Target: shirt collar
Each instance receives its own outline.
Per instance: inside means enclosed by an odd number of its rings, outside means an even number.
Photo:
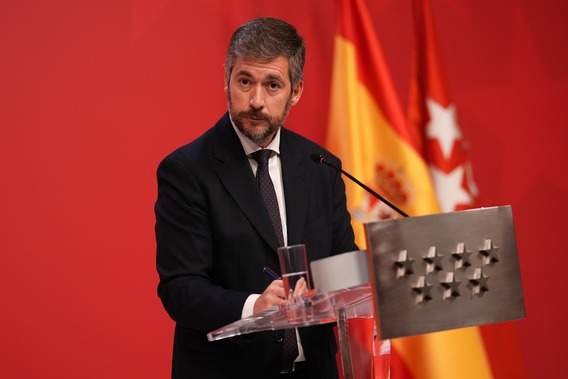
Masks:
[[[237,128],[229,114],[230,119],[232,126],[236,133],[247,156],[249,156],[253,153],[264,148],[259,146],[249,138],[246,136]],[[268,149],[274,151],[278,156],[280,153],[279,149],[280,145],[280,134],[281,128],[278,129],[272,141],[263,149]]]

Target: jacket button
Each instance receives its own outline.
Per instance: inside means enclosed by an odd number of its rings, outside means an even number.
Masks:
[[[284,338],[282,337],[280,337],[276,339],[275,342],[278,343],[283,343]]]

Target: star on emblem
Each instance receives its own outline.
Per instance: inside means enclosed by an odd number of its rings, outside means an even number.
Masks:
[[[470,194],[463,188],[462,183],[464,175],[464,170],[463,166],[458,166],[453,170],[447,174],[433,166],[430,166],[432,177],[436,188],[438,200],[439,200],[443,212],[449,212],[454,210],[458,204],[471,204],[473,199]]]
[[[483,257],[482,258],[483,265],[492,265],[500,261],[496,251],[500,249],[494,245],[491,239],[484,239],[484,246],[479,250],[479,254]]]
[[[461,242],[456,245],[456,251],[451,254],[451,255],[454,260],[454,266],[456,270],[460,269],[464,270],[471,265],[470,259],[472,252],[466,250],[465,243]]]
[[[399,279],[403,277],[412,275],[414,273],[413,269],[413,265],[414,261],[412,258],[408,257],[408,253],[407,250],[403,250],[398,253],[398,256],[394,264],[396,271],[396,278]]]
[[[459,289],[461,282],[457,281],[456,280],[454,272],[448,272],[444,281],[441,281],[440,284],[442,288],[442,296],[443,300],[447,300],[452,301],[461,295],[460,294]]]
[[[430,120],[426,127],[426,133],[427,137],[438,140],[445,159],[449,159],[454,145],[455,141],[462,137],[457,123],[456,110],[454,105],[450,105],[446,108],[445,108],[433,99],[427,98],[426,103],[430,116]]]
[[[415,296],[415,300],[416,304],[424,303],[432,300],[431,291],[432,286],[426,280],[425,276],[420,276],[417,281],[416,284],[411,287]]]
[[[472,290],[472,295],[477,296],[483,296],[484,293],[490,291],[487,284],[489,277],[485,274],[481,268],[476,268],[472,276],[469,280],[468,287]]]
[[[440,271],[443,269],[442,265],[442,261],[443,255],[438,254],[437,250],[435,246],[431,246],[428,251],[426,255],[422,258],[426,263],[426,275],[434,271]]]

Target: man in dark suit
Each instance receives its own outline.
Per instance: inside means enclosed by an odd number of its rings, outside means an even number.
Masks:
[[[319,146],[282,127],[290,108],[299,101],[303,88],[304,42],[291,25],[276,19],[263,18],[252,20],[237,29],[231,39],[225,66],[225,89],[230,110],[211,129],[191,143],[178,149],[163,160],[158,168],[158,198],[156,205],[157,266],[160,277],[158,293],[169,315],[176,321],[172,378],[336,378],[335,354],[336,348],[330,326],[305,328],[298,331],[258,333],[215,342],[207,342],[206,333],[227,324],[286,302],[282,280],[269,281],[262,271],[265,266],[279,272],[276,248],[283,245],[305,244],[309,261],[356,249],[347,209],[343,181],[337,172],[315,164],[309,158],[312,153],[324,154],[338,166],[339,161]]]

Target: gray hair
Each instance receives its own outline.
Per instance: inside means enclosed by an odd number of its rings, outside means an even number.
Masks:
[[[264,61],[270,61],[278,57],[283,57],[288,58],[290,79],[293,89],[303,77],[303,70],[305,59],[305,46],[304,41],[295,28],[287,22],[273,18],[255,18],[242,25],[236,29],[231,38],[225,62],[225,78],[228,83],[233,67],[234,63],[237,57],[248,58]]]

